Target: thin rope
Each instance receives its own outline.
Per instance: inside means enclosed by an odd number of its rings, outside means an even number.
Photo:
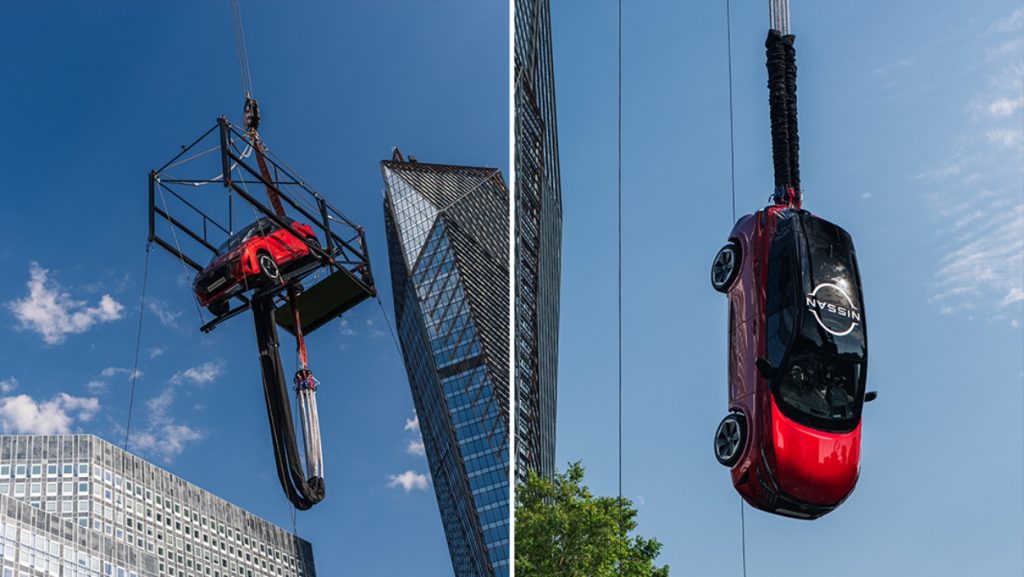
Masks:
[[[732,219],[733,224],[736,220],[736,189],[735,166],[734,106],[733,103],[733,74],[731,40],[731,11],[730,0],[726,0],[727,24],[727,47],[728,57],[729,103],[730,145],[731,177]]]
[[[625,505],[623,501],[623,411],[622,326],[622,168],[622,0],[618,0],[617,61],[617,302],[618,306],[617,329],[618,351],[618,493],[620,510],[619,515],[619,531],[625,537],[624,524]],[[620,575],[622,570],[622,561],[620,558],[618,566]]]
[[[239,0],[232,0],[232,17],[237,56],[239,62],[241,85],[243,93],[248,97],[252,95],[252,83],[247,54],[244,30],[240,10]]]
[[[183,253],[176,232],[176,226],[170,224],[172,235],[184,273],[186,277],[190,276],[187,265],[183,257]],[[163,206],[164,212],[169,216],[171,215],[163,191],[163,184],[157,179],[158,188]],[[201,325],[205,325],[205,319],[197,297],[193,291],[193,299]]]
[[[746,541],[745,518],[745,506],[742,497],[740,498],[741,520],[741,531],[742,553],[742,561],[743,577],[746,577],[747,573],[746,552]]]
[[[395,332],[392,328],[391,322],[388,316],[381,300],[379,296],[375,296],[376,300],[379,306],[387,327],[398,352],[401,356],[402,352],[401,347],[398,339]]]
[[[138,371],[145,306],[145,299],[148,283],[149,259],[152,248],[152,242],[147,242],[144,269],[144,274],[140,299],[140,303],[139,316],[133,366],[131,374],[131,383],[129,403],[124,444],[123,447],[126,452],[128,447]]]

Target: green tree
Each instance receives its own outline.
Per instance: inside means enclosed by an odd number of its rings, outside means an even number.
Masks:
[[[656,540],[630,535],[636,528],[636,510],[629,499],[613,497],[595,497],[583,483],[584,469],[580,462],[575,462],[564,472],[549,480],[530,472],[527,481],[517,487],[515,521],[516,577],[669,577],[669,566],[656,567],[654,562],[663,546]]]

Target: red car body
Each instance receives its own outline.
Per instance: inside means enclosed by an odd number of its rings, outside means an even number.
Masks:
[[[196,276],[193,286],[200,305],[207,307],[217,316],[227,310],[227,302],[232,296],[253,288],[265,288],[269,283],[280,282],[281,272],[290,270],[307,261],[311,254],[310,245],[320,246],[314,231],[308,224],[290,221],[292,232],[282,228],[269,218],[260,218],[226,240],[219,248],[208,266]]]
[[[716,434],[715,451],[720,462],[730,467],[734,487],[750,505],[773,513],[811,520],[832,511],[850,495],[858,481],[860,464],[861,412],[865,398],[867,352],[860,278],[851,238],[842,228],[802,210],[776,204],[739,219],[722,251],[732,250],[738,269],[716,280],[721,251],[712,272],[712,284],[729,297],[729,413]],[[738,448],[729,454],[730,426],[736,433]]]

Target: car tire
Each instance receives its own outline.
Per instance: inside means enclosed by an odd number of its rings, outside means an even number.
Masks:
[[[280,270],[276,262],[270,254],[266,252],[260,252],[257,256],[257,263],[259,268],[259,272],[261,280],[268,285],[280,282],[281,278]]]
[[[229,303],[226,299],[225,301],[213,302],[207,306],[208,311],[215,317],[219,317],[225,314],[229,309]]]
[[[747,430],[746,421],[743,415],[739,413],[731,413],[722,419],[715,434],[713,446],[715,456],[719,463],[727,467],[731,467],[737,463],[744,451],[747,440]]]
[[[733,242],[730,242],[719,250],[714,259],[712,264],[710,277],[712,286],[715,290],[722,293],[726,293],[732,285],[737,277],[741,266],[741,251],[739,245]]]

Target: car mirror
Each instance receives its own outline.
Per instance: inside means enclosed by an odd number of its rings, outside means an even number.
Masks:
[[[874,401],[877,397],[878,395],[877,391],[869,391],[865,394],[864,401],[865,402],[869,402]]]
[[[770,361],[763,357],[757,357],[755,363],[756,366],[761,376],[767,379],[775,377],[779,371],[772,365]]]

